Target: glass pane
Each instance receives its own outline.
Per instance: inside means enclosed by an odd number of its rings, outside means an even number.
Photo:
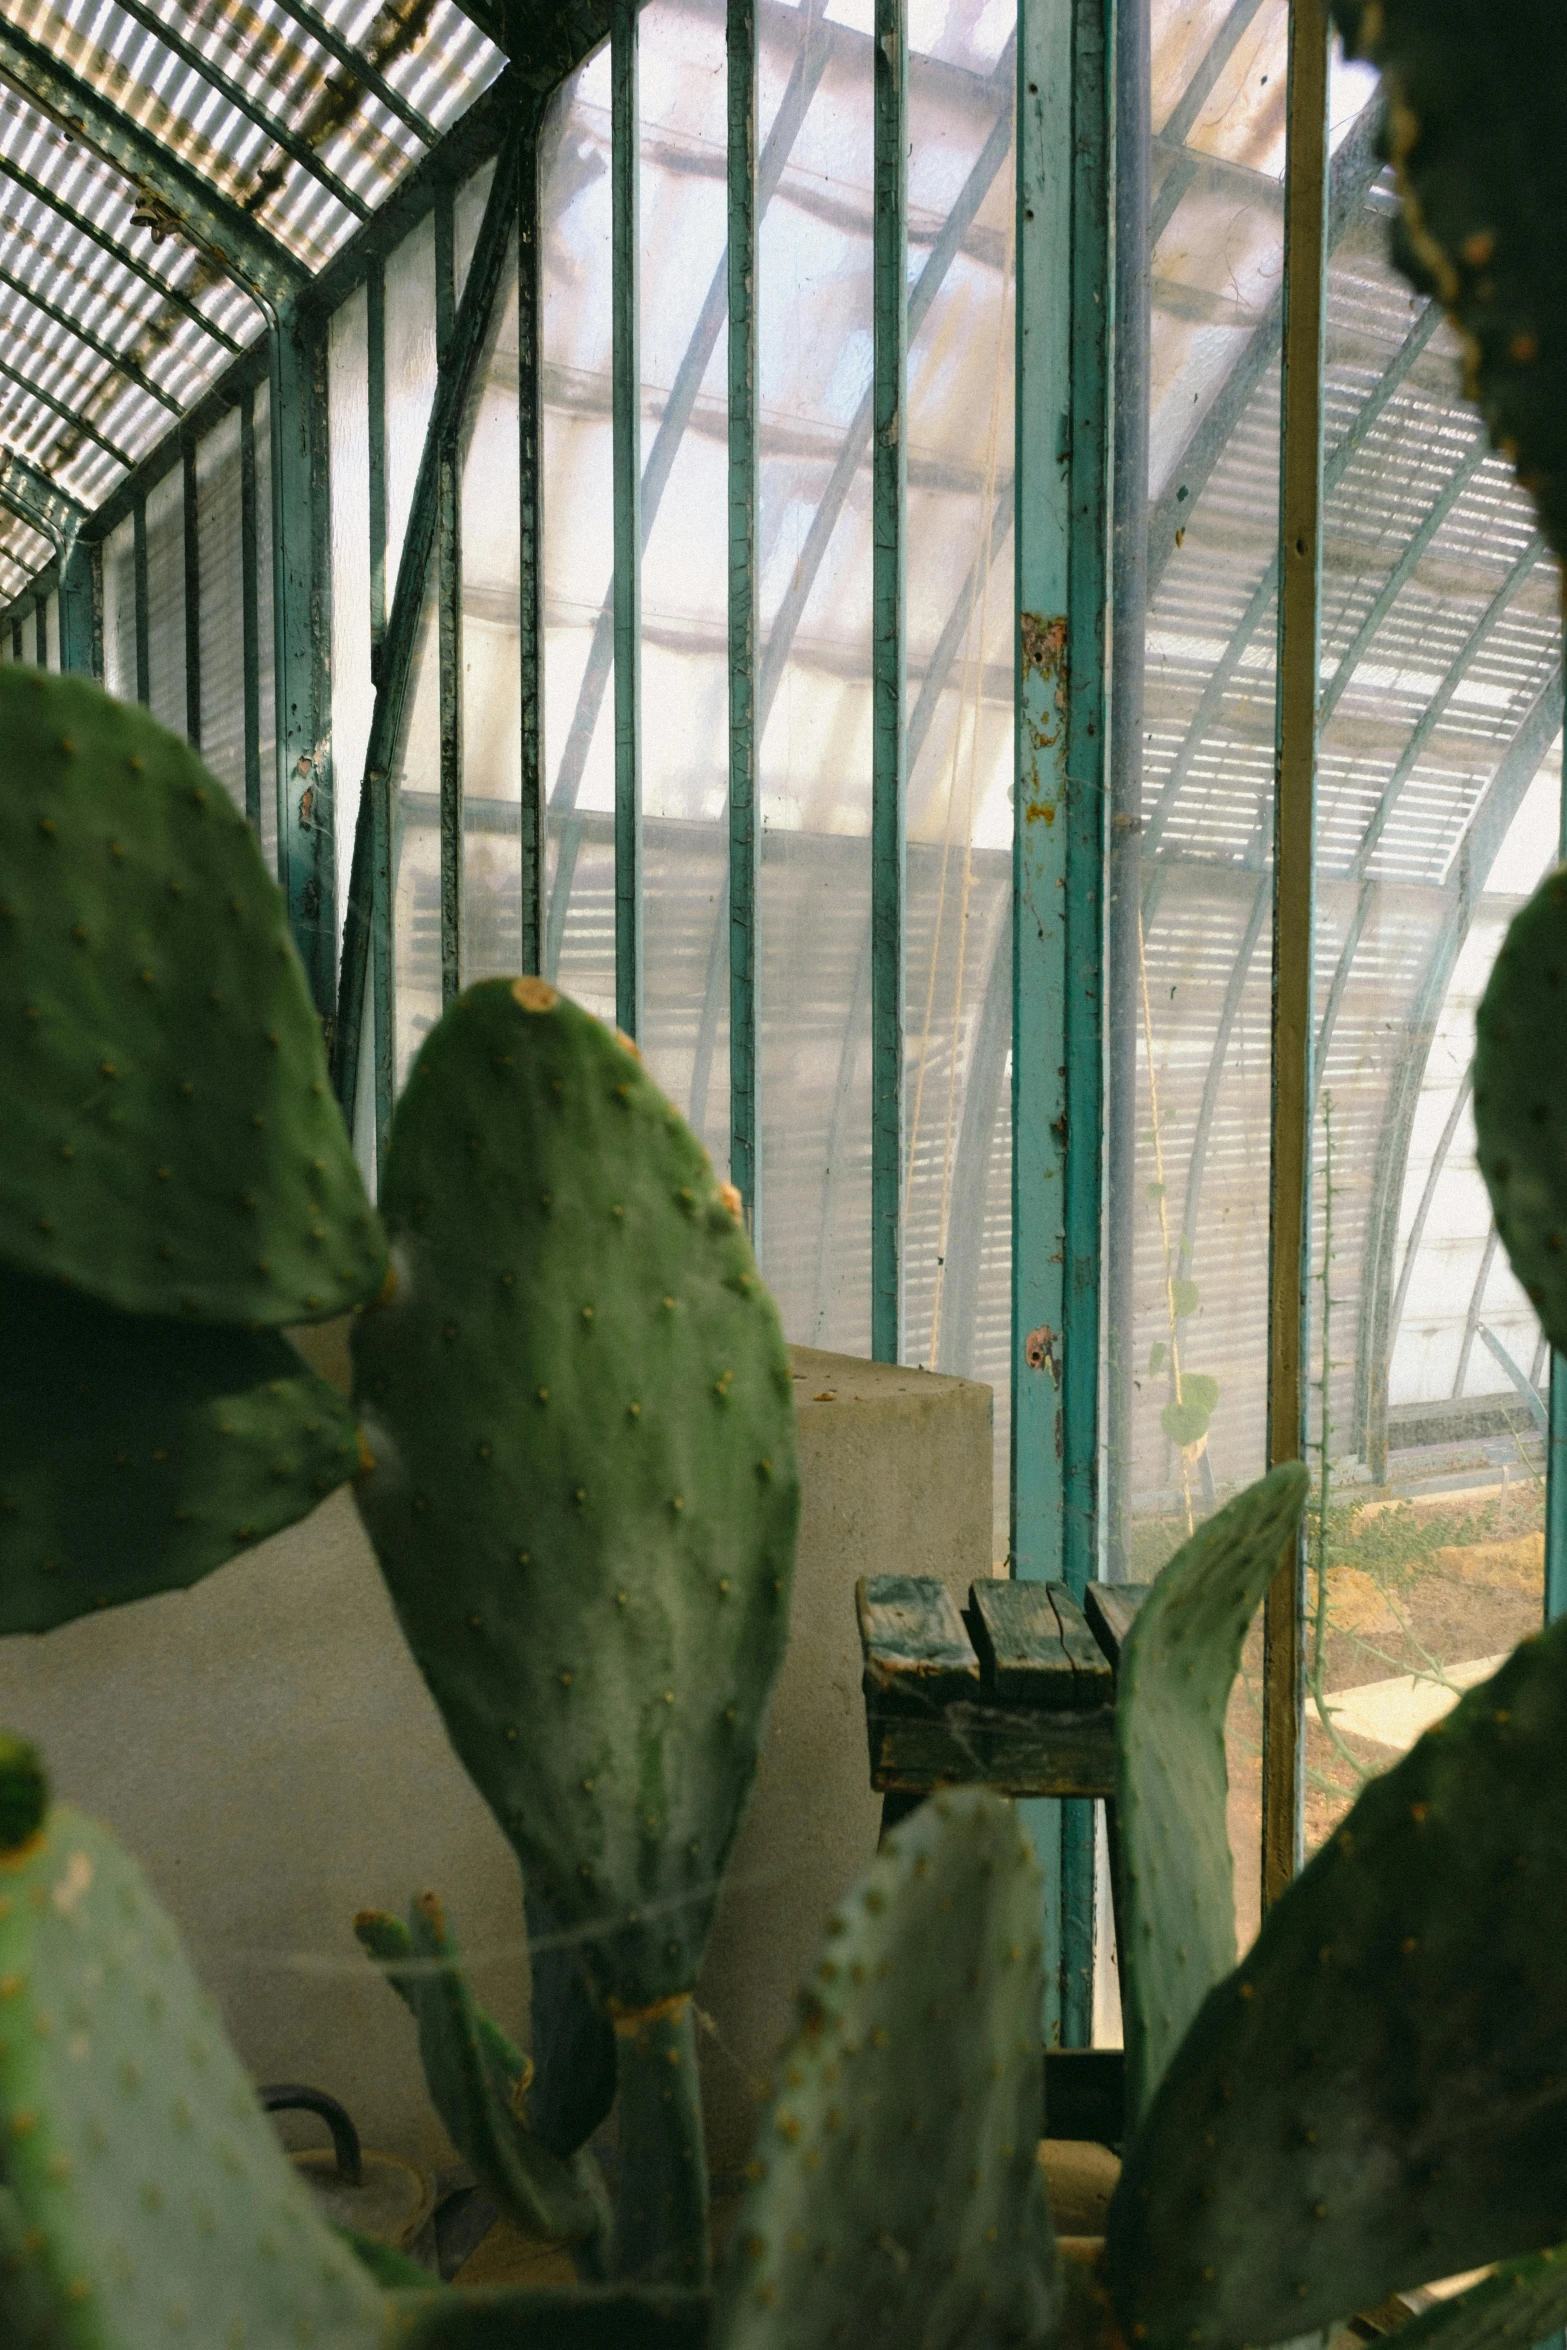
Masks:
[[[339,926],[346,912],[355,828],[374,701],[371,673],[369,432],[366,296],[362,288],[333,314],[328,343],[332,604],[332,727]]]
[[[464,465],[461,515],[464,829],[463,982],[521,969],[520,831],[521,779],[520,518],[518,371],[519,366],[516,240],[508,246],[492,338],[470,416]]]
[[[134,523],[129,515],[107,536],[102,553],[104,683],[107,691],[118,698],[134,701],[136,694],[134,566]]]
[[[183,736],[186,732],[187,704],[184,573],[184,511],[182,471],[176,465],[146,496],[146,517],[149,674],[149,708],[162,723]]]
[[[1328,473],[1317,918],[1318,1094],[1315,1130],[1313,1495],[1309,1550],[1307,1843],[1316,1846],[1358,1790],[1542,1620],[1545,1352],[1537,1323],[1496,1242],[1475,1155],[1469,1084],[1475,1007],[1510,915],[1558,854],[1561,699],[1557,568],[1543,553],[1531,508],[1460,394],[1457,342],[1393,274],[1384,256],[1391,194],[1378,190],[1334,252],[1326,381]]]

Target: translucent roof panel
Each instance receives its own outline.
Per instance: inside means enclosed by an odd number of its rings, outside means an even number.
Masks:
[[[86,90],[102,98],[244,216],[306,275],[317,272],[499,72],[504,60],[453,0],[202,0],[7,0],[6,24]],[[0,359],[0,444],[20,452],[87,509],[100,502],[267,324],[261,306],[167,225],[127,173],[10,81],[0,85],[0,311],[8,329]],[[36,564],[36,548],[17,518],[0,516],[4,592],[13,593]]]

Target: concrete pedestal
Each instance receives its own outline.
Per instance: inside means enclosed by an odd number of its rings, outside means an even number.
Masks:
[[[518,1872],[508,1846],[458,1764],[401,1636],[348,1493],[200,1585],[33,1637],[0,1641],[0,1722],[39,1741],[60,1795],[106,1820],[146,1867],[255,2077],[310,2081],[345,2101],[370,2143],[433,2165],[451,2158],[422,2086],[411,2021],[357,1949],[350,1920],[365,1905],[402,1911],[412,1893],[432,1886],[445,1896],[480,1996],[513,2032],[525,2033],[526,1975]],[[711,2150],[720,2171],[743,2162],[758,2084],[788,2023],[790,1996],[811,1965],[824,1916],[873,1852],[879,1812],[868,1787],[852,1588],[859,1573],[944,1573],[958,1590],[990,1570],[990,1391],[964,1382],[796,1350],[805,1508],[790,1652],[775,1696],[759,1785],[739,1841],[699,1999],[714,2028],[705,2038]],[[320,2126],[294,2121],[292,2140],[310,2143]]]

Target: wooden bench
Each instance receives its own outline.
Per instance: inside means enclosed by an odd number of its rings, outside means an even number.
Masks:
[[[883,1835],[930,1793],[945,1785],[979,1783],[1014,1796],[1087,1798],[1104,1802],[1113,1846],[1115,1771],[1115,1676],[1123,1644],[1148,1585],[1091,1584],[1080,1607],[1063,1584],[996,1579],[971,1585],[968,1606],[960,1611],[946,1584],[931,1578],[880,1576],[862,1579],[856,1587],[872,1786],[883,1795]],[[1123,2130],[1124,2074],[1121,2050],[1044,2050],[1046,2127],[1052,2137],[1118,2144]]]

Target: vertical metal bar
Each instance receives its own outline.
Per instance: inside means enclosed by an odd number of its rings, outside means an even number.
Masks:
[[[757,138],[758,66],[756,0],[728,0],[727,33],[728,91],[728,630],[729,634],[728,927],[730,1002],[730,1179],[739,1191],[753,1240],[758,1238],[758,933],[759,813],[757,804],[756,661],[759,629],[757,387]]]
[[[306,971],[314,1002],[330,1037],[336,1010],[336,882],[330,723],[330,520],[325,337],[318,327],[287,314],[271,336],[270,424],[279,878],[287,900],[291,933]]]
[[[240,502],[242,677],[245,804],[246,816],[259,838],[262,817],[260,654],[260,573],[258,485],[253,391],[247,388],[240,402]]]
[[[376,679],[387,614],[386,558],[387,544],[387,436],[385,366],[385,260],[378,258],[371,262],[366,277],[367,421],[368,456],[371,675]]]
[[[1141,892],[1145,640],[1148,585],[1147,526],[1149,456],[1151,41],[1149,0],[1124,0],[1117,10],[1115,85],[1115,291],[1112,590],[1111,833],[1109,864],[1108,1094],[1106,1128],[1105,1344],[1107,1363],[1107,1576],[1116,1581],[1129,1575],[1136,1170],[1138,920]]]
[[[1307,1302],[1310,1267],[1311,1059],[1313,1023],[1313,851],[1320,622],[1322,487],[1322,372],[1326,289],[1328,24],[1325,0],[1293,0],[1289,28],[1281,420],[1280,575],[1274,831],[1273,993],[1269,1285],[1268,1465],[1305,1457]],[[1304,1554],[1299,1545],[1281,1566],[1266,1601],[1263,1718],[1262,1890],[1265,1905],[1279,1898],[1300,1863],[1303,1839],[1301,1679]]]
[[[47,598],[40,594],[35,600],[34,607],[35,641],[35,663],[41,668],[46,668],[48,663],[47,618]]]
[[[871,913],[872,933],[872,1147],[871,1352],[877,1361],[898,1361],[902,1331],[901,1211],[902,1207],[906,724],[906,416],[908,316],[907,249],[908,51],[906,0],[876,0],[874,54],[872,504],[873,512]]]
[[[147,532],[145,499],[138,496],[133,509],[133,586],[136,698],[144,705],[150,705],[150,629]]]
[[[1067,836],[1064,996],[1067,1108],[1061,1392],[1064,1580],[1077,1597],[1099,1573],[1100,1284],[1103,1195],[1105,889],[1109,816],[1106,672],[1109,571],[1111,401],[1110,350],[1112,94],[1110,84],[1114,0],[1076,0],[1073,66],[1074,120],[1071,296],[1070,549],[1066,683],[1067,760],[1065,817]],[[1087,2047],[1093,2037],[1095,1808],[1075,1800],[1062,1807],[1062,2041],[1067,2047]]]
[[[198,751],[201,746],[202,681],[201,676],[201,591],[197,454],[194,436],[187,431],[181,439],[185,700],[186,712],[185,729],[188,741]]]
[[[1544,1617],[1549,1624],[1567,1612],[1567,1358],[1553,1349],[1550,1360],[1546,1480],[1544,1587]],[[1567,860],[1567,760],[1564,760],[1562,802],[1559,821],[1558,855]],[[1553,2337],[1552,2350],[1561,2350],[1564,2336]],[[1564,583],[1563,613],[1567,625],[1567,583]]]
[[[642,1029],[642,800],[640,723],[641,610],[641,438],[638,21],[637,0],[614,0],[611,24],[612,145],[612,369],[614,518],[615,938],[617,1024],[630,1038]]]
[[[95,616],[100,599],[97,593],[98,570],[97,551],[78,538],[59,572],[60,665],[62,672],[91,676],[101,675],[101,623],[95,636]]]
[[[1057,821],[1066,787],[1066,691],[1070,531],[1070,268],[1072,213],[1072,25],[1069,11],[1050,0],[1019,0],[1016,226],[1015,559],[1016,599],[1014,798],[1011,1554],[1013,1575],[1038,1580],[1062,1575],[1064,1508],[1060,1374],[1064,1298],[1065,946],[1066,824]],[[1058,2043],[1061,2035],[1061,1915],[1047,1890],[1045,2040]],[[1060,1806],[1043,1802],[1024,1809],[1050,1887],[1059,1884]]]
[[[521,905],[520,961],[524,973],[543,972],[545,852],[543,565],[542,258],[539,145],[536,128],[525,134],[519,174],[518,245],[520,564],[519,644],[521,668],[521,795],[520,818]]]
[[[461,672],[461,430],[454,429],[440,451],[436,540],[439,737],[440,932],[441,995],[443,1004],[453,1001],[461,987],[463,883],[463,794]],[[436,339],[438,365],[447,359],[455,313],[455,224],[452,191],[445,187],[436,198],[434,222]]]

